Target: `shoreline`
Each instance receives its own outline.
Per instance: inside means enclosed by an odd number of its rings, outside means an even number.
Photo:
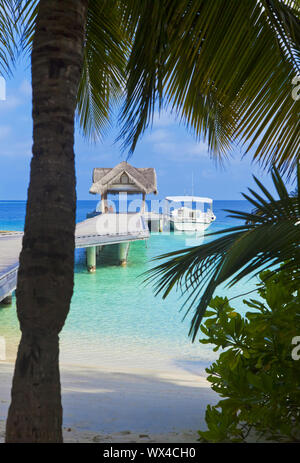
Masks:
[[[151,442],[155,443],[174,442],[184,443],[197,442],[198,437],[197,430],[205,428],[205,412],[207,404],[215,404],[219,399],[217,394],[209,388],[209,384],[204,377],[184,371],[180,374],[176,371],[164,373],[146,370],[126,371],[110,371],[106,369],[61,365],[62,400],[64,412],[63,426],[65,442],[92,442],[96,443],[139,442]],[[5,421],[10,400],[10,393],[13,370],[13,363],[0,362],[0,442],[4,442]]]
[[[145,433],[126,431],[128,430],[114,433],[99,433],[91,431],[82,431],[75,428],[71,428],[63,427],[63,443],[93,443],[97,444],[132,443],[194,443],[198,442],[198,436],[197,432],[189,431],[162,433]],[[4,443],[5,433],[5,422],[0,420],[0,444]]]

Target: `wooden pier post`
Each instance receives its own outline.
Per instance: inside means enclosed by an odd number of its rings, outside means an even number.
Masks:
[[[120,265],[122,266],[126,266],[127,264],[127,260],[130,243],[128,242],[124,242],[126,243],[119,243],[118,245],[118,249]]]
[[[87,267],[89,273],[94,273],[96,270],[96,246],[94,246],[86,248]]]
[[[107,211],[104,210],[107,209],[107,192],[106,192],[101,195],[101,211],[103,214]]]
[[[145,212],[145,200],[146,196],[145,193],[143,193],[142,198],[142,204],[141,213],[144,214]]]
[[[96,257],[99,255],[102,250],[103,246],[99,245],[101,246],[96,246]]]
[[[163,231],[163,218],[159,218],[159,232],[162,233]]]

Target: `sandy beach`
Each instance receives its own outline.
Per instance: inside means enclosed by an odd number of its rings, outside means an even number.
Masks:
[[[112,371],[63,365],[61,369],[62,397],[64,412],[64,442],[75,442],[114,443],[121,442],[151,442],[156,443],[172,442],[185,443],[196,442],[198,437],[197,430],[206,427],[204,418],[206,406],[217,402],[218,397],[210,388],[204,377],[183,371],[167,372],[163,374],[152,371]],[[0,363],[0,442],[4,442],[5,421],[9,404],[13,365],[6,363]]]
[[[196,443],[198,437],[196,432],[188,431],[164,433],[137,433],[126,431],[107,434],[105,433],[98,433],[90,431],[81,431],[77,429],[67,428],[63,428],[63,435],[64,443],[101,443],[105,444],[114,443]],[[0,424],[0,443],[4,443],[5,429],[5,422],[1,421]]]

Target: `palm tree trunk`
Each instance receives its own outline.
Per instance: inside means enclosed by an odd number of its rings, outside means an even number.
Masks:
[[[76,106],[77,91],[81,75],[88,0],[40,0],[32,53],[33,123],[33,148],[23,244],[20,261],[17,290],[17,311],[22,334],[15,367],[12,391],[12,398],[7,421],[6,442],[62,442],[62,414],[59,367],[59,335],[68,313],[73,290],[74,240],[76,203],[74,153],[74,114]]]

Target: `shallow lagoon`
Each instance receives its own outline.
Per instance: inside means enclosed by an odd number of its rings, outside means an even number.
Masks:
[[[204,241],[196,235],[174,234],[153,234],[147,242],[136,242],[131,244],[127,267],[111,266],[98,266],[96,274],[88,274],[85,265],[85,250],[76,250],[75,283],[74,295],[72,299],[71,310],[61,335],[61,362],[65,364],[95,367],[118,371],[133,370],[170,371],[181,369],[199,374],[216,355],[208,345],[202,345],[196,340],[193,345],[188,337],[190,317],[182,322],[184,311],[180,312],[182,301],[179,292],[173,291],[165,301],[159,296],[155,297],[152,288],[143,284],[141,274],[154,264],[150,261],[153,257],[166,252],[194,245]],[[16,353],[19,335],[18,322],[16,315],[14,298],[13,307],[0,309],[0,336],[5,337],[7,348],[7,360],[13,360]],[[0,206],[0,229],[21,230],[24,222],[25,202],[1,201]],[[214,201],[214,211],[218,219],[209,228],[208,233],[234,225],[222,208],[250,210],[247,201]],[[220,288],[217,294],[232,297],[250,290],[254,287],[255,281],[246,282],[231,289]],[[96,201],[78,201],[77,220],[83,220],[88,212],[94,209]],[[234,307],[243,310],[242,298],[234,300]],[[204,236],[204,240],[212,239]]]

